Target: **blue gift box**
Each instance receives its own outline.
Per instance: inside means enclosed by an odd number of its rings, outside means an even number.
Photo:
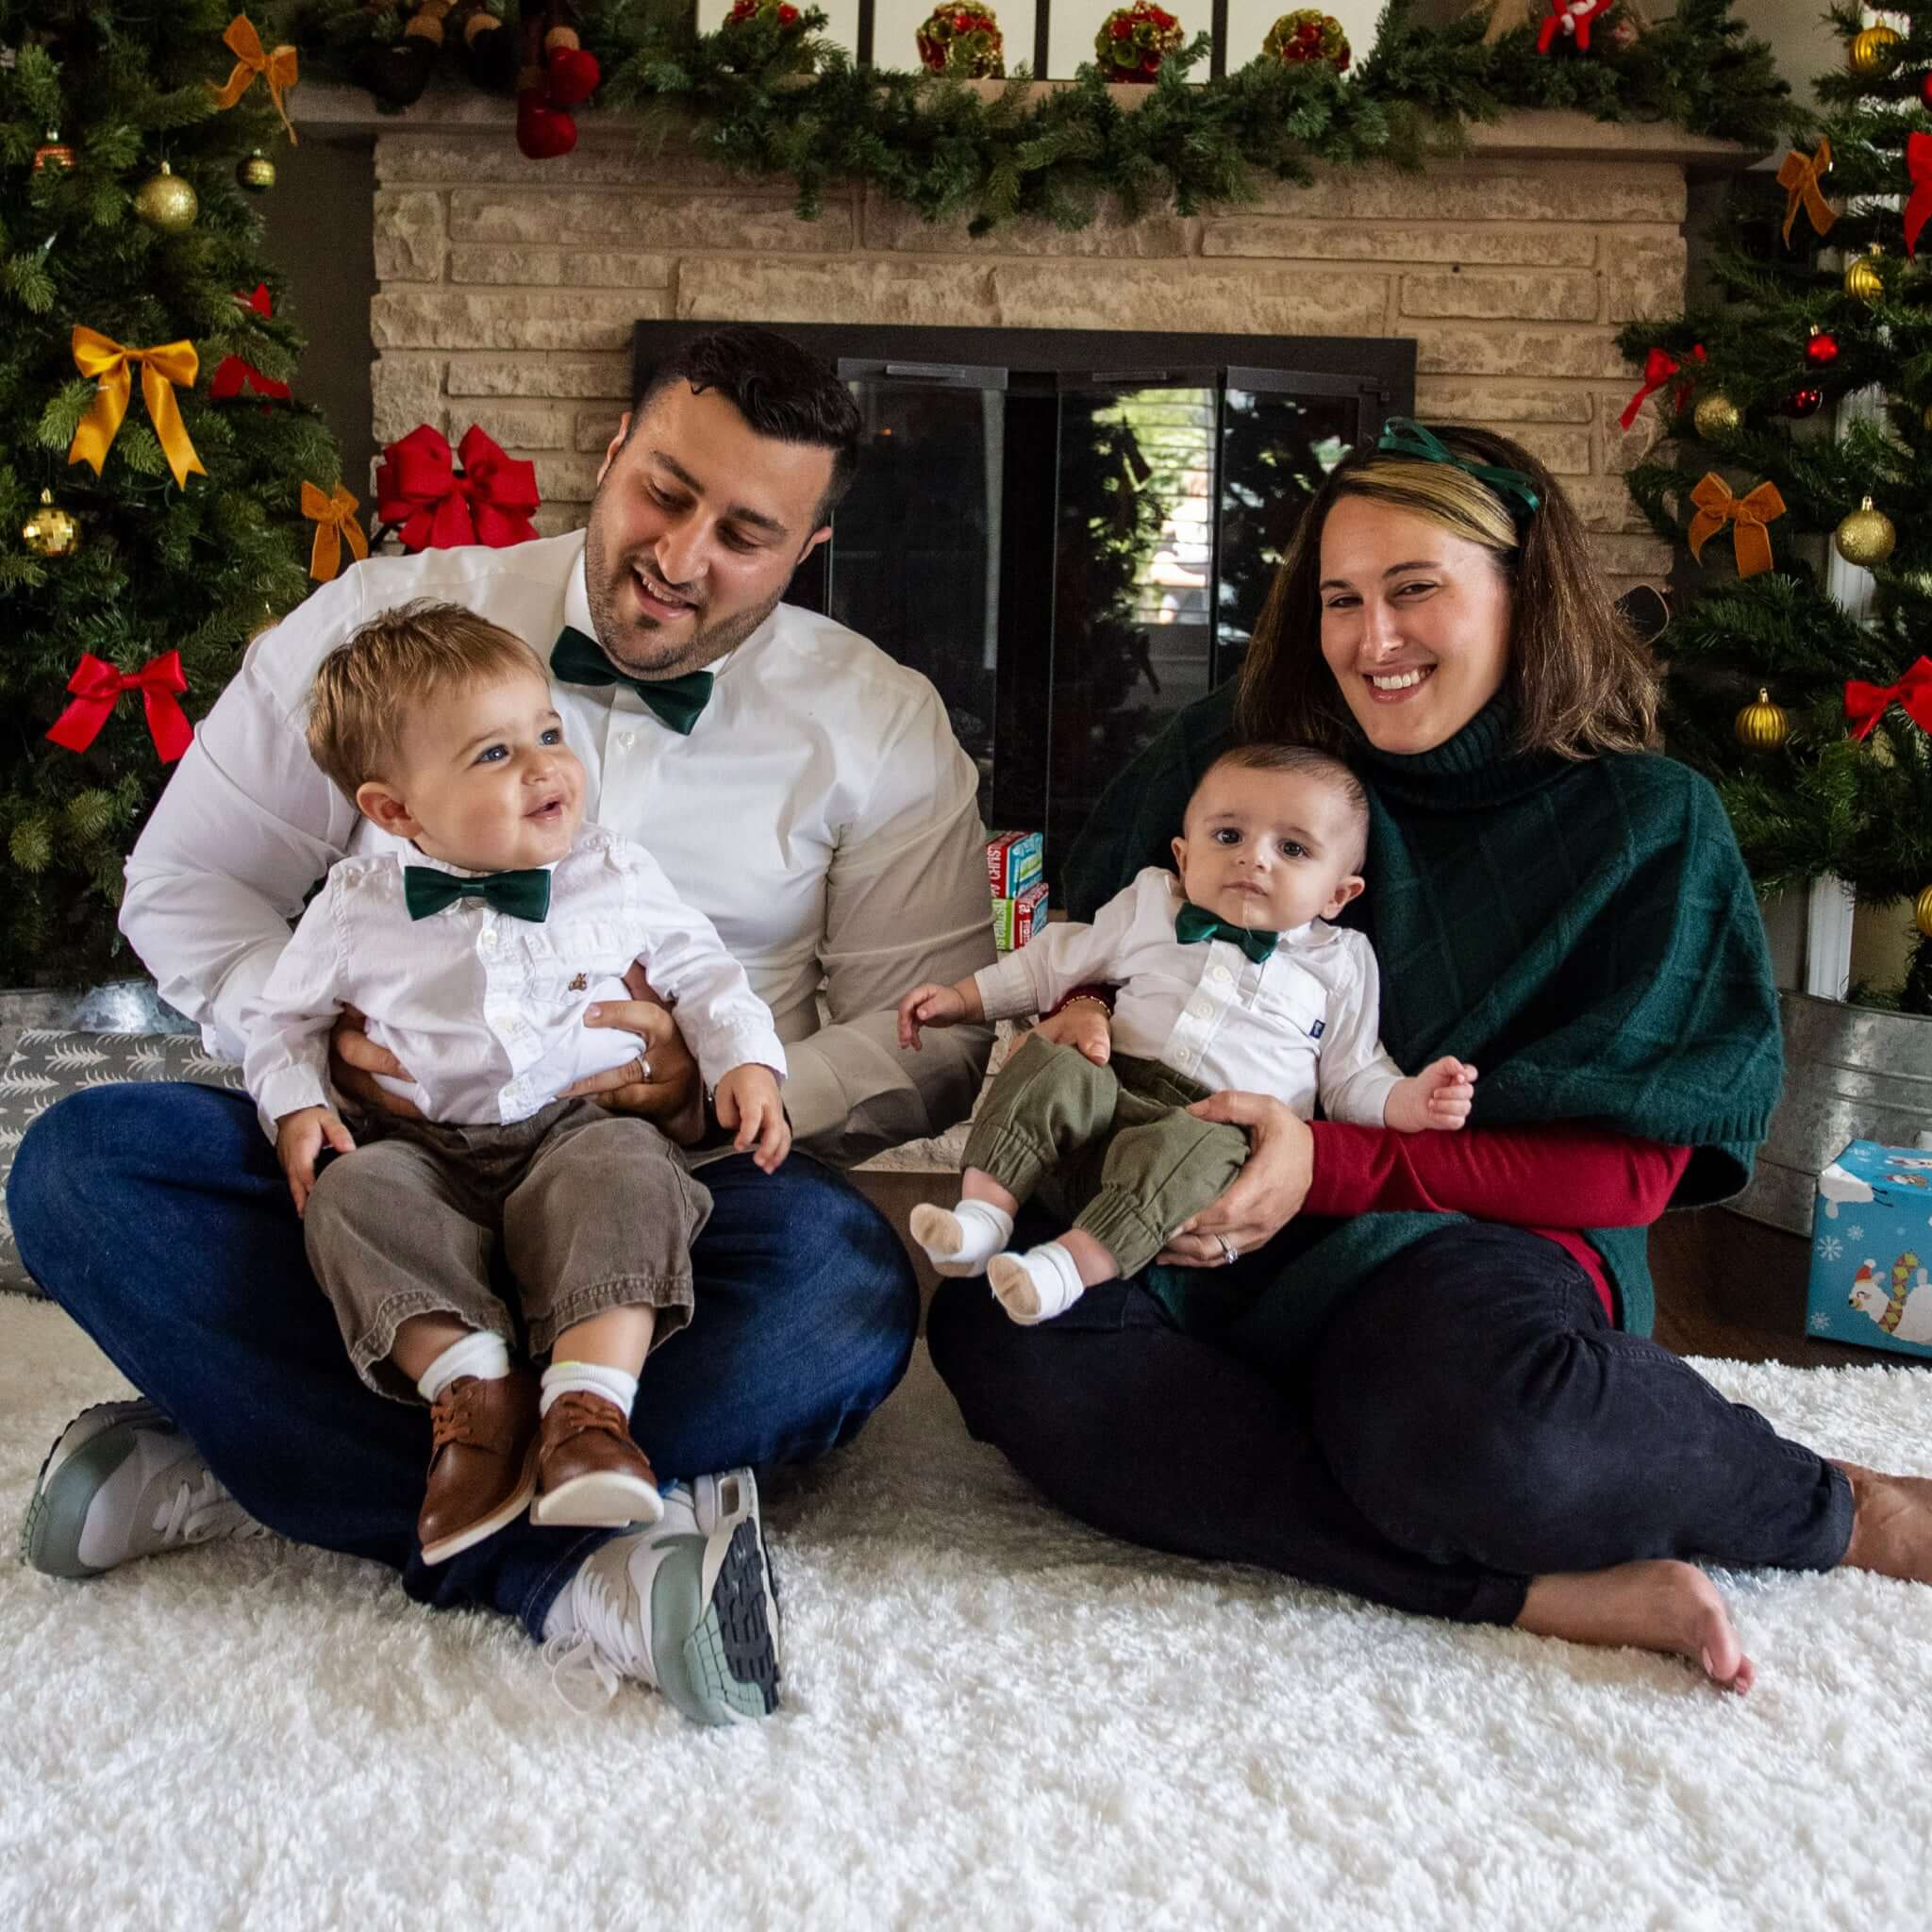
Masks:
[[[1890,1147],[1857,1140],[1820,1174],[1814,1215],[1807,1329],[1815,1336],[1932,1359],[1932,1150]]]

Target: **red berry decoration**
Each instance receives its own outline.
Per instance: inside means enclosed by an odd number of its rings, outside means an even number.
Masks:
[[[789,36],[801,30],[802,10],[788,0],[736,0],[724,22],[727,26],[743,26],[760,19],[773,22],[783,35]]]
[[[1836,361],[1840,353],[1839,345],[1832,335],[1814,326],[1806,348],[1807,360],[1813,366],[1821,369],[1829,367]]]
[[[1180,49],[1184,38],[1178,19],[1150,0],[1136,0],[1134,5],[1115,8],[1106,19],[1094,40],[1096,58],[1105,78],[1110,82],[1143,83],[1154,81],[1165,58]]]
[[[1808,418],[1819,410],[1824,400],[1823,390],[1813,387],[1802,387],[1792,392],[1784,405],[1784,414],[1798,419]]]
[[[1314,8],[1300,8],[1278,17],[1268,30],[1262,48],[1262,58],[1289,65],[1325,60],[1339,73],[1346,71],[1351,61],[1351,48],[1341,25],[1333,16]]]
[[[920,62],[928,71],[962,78],[1005,78],[1003,37],[996,17],[990,8],[954,4],[938,6],[916,31],[915,40]]]

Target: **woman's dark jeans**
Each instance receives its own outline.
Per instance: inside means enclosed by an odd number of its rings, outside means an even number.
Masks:
[[[1158,1550],[1257,1564],[1406,1610],[1470,1621],[1514,1622],[1533,1574],[1593,1570],[1641,1557],[1678,1557],[1733,1567],[1831,1568],[1844,1554],[1852,1524],[1852,1494],[1844,1474],[1718,1392],[1666,1348],[1610,1327],[1585,1273],[1557,1245],[1524,1230],[1457,1223],[1417,1243],[1368,1279],[1332,1317],[1303,1375],[1287,1387],[1210,1341],[1181,1334],[1136,1279],[1092,1289],[1064,1316],[1032,1329],[1013,1324],[977,1279],[942,1283],[928,1321],[931,1354],[974,1436],[991,1442],[1058,1506],[1102,1530]]]

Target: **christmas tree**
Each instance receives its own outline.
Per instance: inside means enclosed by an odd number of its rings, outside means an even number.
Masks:
[[[1754,876],[1767,894],[1838,876],[1866,908],[1910,907],[1919,935],[1903,988],[1872,990],[1872,1002],[1932,1015],[1932,232],[1920,233],[1932,210],[1932,14],[1893,9],[1899,26],[1867,25],[1855,8],[1830,15],[1846,49],[1846,68],[1818,84],[1820,117],[1774,174],[1749,175],[1735,187],[1714,243],[1710,299],[1682,319],[1636,324],[1621,339],[1672,439],[1631,473],[1631,491],[1657,525],[1702,555],[1681,574],[1696,592],[1661,640],[1671,666],[1666,721],[1670,750],[1710,774],[1722,791]]]
[[[288,395],[301,344],[260,250],[262,214],[294,60],[266,12],[251,24],[226,0],[185,0],[164,7],[71,0],[0,0],[0,985],[88,983],[135,969],[114,928],[125,852],[192,726],[235,670],[249,636],[308,594],[314,537],[322,568],[345,537],[337,448],[317,413]]]

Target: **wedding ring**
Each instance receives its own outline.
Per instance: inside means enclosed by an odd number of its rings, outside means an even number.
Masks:
[[[1238,1257],[1238,1249],[1225,1236],[1218,1233],[1214,1237],[1219,1243],[1222,1250],[1224,1265],[1232,1265]]]

